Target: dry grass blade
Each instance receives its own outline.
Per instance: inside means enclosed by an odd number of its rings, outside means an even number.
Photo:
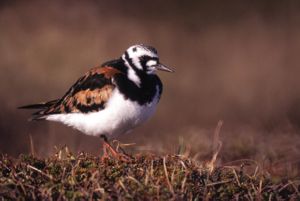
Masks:
[[[115,147],[116,151],[119,151],[120,148],[122,152],[123,150],[124,152],[123,148],[136,145],[136,143],[122,143],[119,141],[114,139],[112,142],[116,147],[116,149]]]
[[[144,181],[144,185],[147,185],[148,184],[150,171],[147,169],[146,168],[145,180]]]
[[[53,179],[51,175],[49,175],[38,169],[28,164],[27,166],[28,168],[33,170],[37,172],[51,180]]]
[[[288,183],[281,187],[278,191],[280,192],[284,190],[286,188],[291,185],[293,188],[293,183],[295,182],[289,181],[288,182]],[[299,193],[297,190],[296,193]]]
[[[214,132],[213,144],[212,148],[213,152],[213,154],[212,158],[206,165],[210,172],[211,174],[214,169],[215,167],[215,163],[217,159],[217,157],[220,151],[222,146],[222,142],[220,140],[220,131],[223,124],[223,121],[220,120],[218,123],[216,128]]]
[[[187,178],[185,174],[184,180],[183,178],[181,186],[181,192],[184,193],[185,186]]]
[[[237,174],[235,169],[233,167],[233,171],[234,175],[239,187],[241,187],[241,183],[240,182]]]
[[[139,185],[141,188],[143,186],[142,183],[141,184],[138,180],[131,176],[128,176],[127,178],[133,181]]]
[[[125,186],[122,180],[120,179],[119,181],[118,179],[118,183],[124,191],[128,194],[128,191]]]
[[[298,196],[299,198],[300,196],[300,194],[298,189],[296,185],[295,186],[295,182],[291,182],[291,184]]]
[[[173,187],[170,182],[168,173],[166,165],[166,159],[164,156],[163,161],[163,166],[166,179],[167,183],[169,187],[170,192],[173,194],[174,194],[174,190]]]
[[[35,152],[33,139],[31,134],[29,134],[30,148],[30,153],[34,156],[35,156]]]
[[[228,183],[234,180],[232,179],[228,179],[230,180],[226,180],[212,183],[208,183],[206,186],[210,187],[211,186],[222,184]]]

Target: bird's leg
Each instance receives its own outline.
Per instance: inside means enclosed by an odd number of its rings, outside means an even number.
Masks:
[[[109,158],[109,156],[107,152],[107,148],[105,144],[103,142],[103,156],[102,154],[101,159],[102,163],[106,158]]]
[[[104,158],[109,158],[108,149],[109,151],[114,158],[117,158],[118,154],[115,150],[110,144],[106,136],[104,135],[99,136],[103,139],[103,155],[101,159],[102,160],[106,159]]]
[[[99,136],[103,139],[103,157],[102,155],[101,159],[103,162],[105,158],[109,158],[111,154],[111,156],[116,159],[119,159],[127,161],[131,158],[122,148],[117,145],[117,147],[115,150],[109,142],[106,136],[104,135]],[[118,151],[120,148],[121,152]],[[108,152],[109,150],[109,154]]]

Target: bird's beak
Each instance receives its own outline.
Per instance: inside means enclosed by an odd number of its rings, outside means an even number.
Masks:
[[[164,65],[159,63],[160,64],[155,65],[155,68],[158,70],[169,72],[173,72],[175,71],[170,68]]]

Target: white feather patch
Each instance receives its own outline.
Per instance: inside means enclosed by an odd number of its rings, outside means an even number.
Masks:
[[[139,77],[137,75],[135,71],[131,68],[128,69],[128,75],[127,73],[128,79],[129,79],[135,83],[138,87],[140,87],[141,81]]]
[[[128,79],[129,79],[135,83],[138,87],[140,87],[141,81],[139,77],[138,77],[136,73],[132,68],[128,62],[125,58],[125,55],[122,56],[123,61],[125,61],[125,64],[128,68],[128,74],[127,72]]]
[[[103,134],[111,136],[115,136],[129,131],[133,128],[137,126],[145,121],[151,117],[155,111],[157,104],[159,100],[159,91],[157,85],[157,92],[155,97],[152,102],[143,106],[140,105],[136,102],[124,98],[122,94],[116,89],[114,91],[112,96],[107,104],[106,108],[98,112],[84,113],[80,113],[58,114],[50,115],[46,117],[47,120],[61,122],[78,130],[88,135],[99,136]]]
[[[131,46],[127,51],[129,55],[130,58],[138,57],[136,58],[146,55],[152,57],[158,57],[158,56],[155,52],[151,51],[148,50],[144,48],[139,45],[134,45],[136,46]],[[135,51],[133,50],[136,49]]]

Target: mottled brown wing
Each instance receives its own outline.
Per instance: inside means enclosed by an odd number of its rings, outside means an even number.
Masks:
[[[34,119],[39,119],[46,115],[52,114],[71,113],[78,113],[80,112],[85,113],[98,111],[104,109],[107,102],[111,96],[115,86],[112,82],[112,77],[116,74],[118,74],[122,72],[110,66],[106,66],[104,67],[97,67],[92,69],[79,79],[67,92],[63,97],[52,104],[45,109],[39,111],[34,114],[36,118]]]

